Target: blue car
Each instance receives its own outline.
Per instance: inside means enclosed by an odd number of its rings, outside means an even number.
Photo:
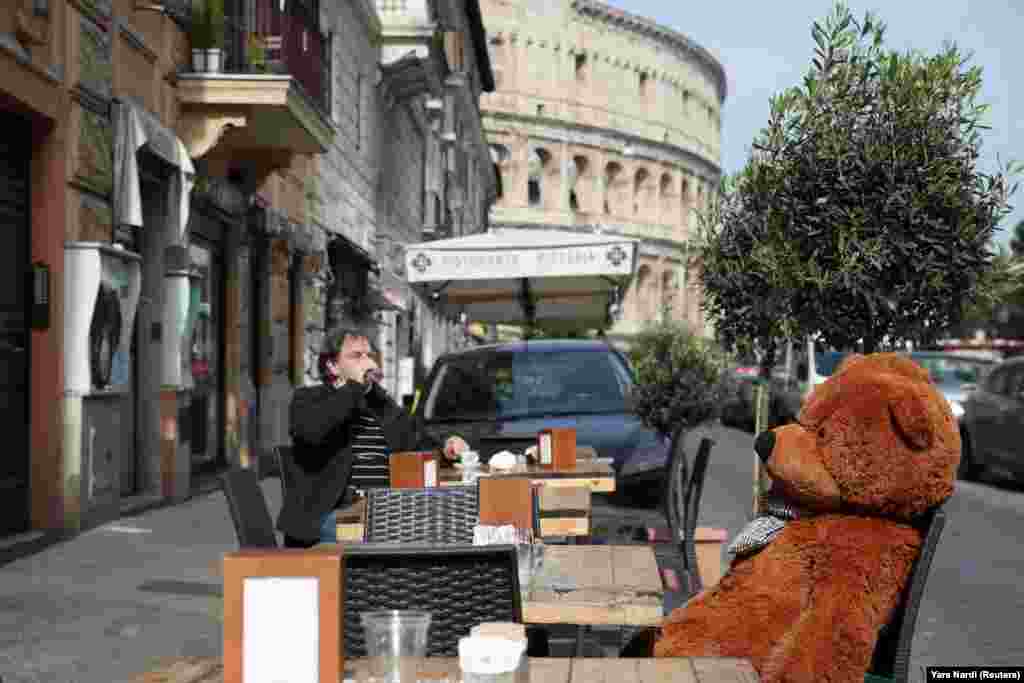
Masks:
[[[538,430],[553,427],[575,427],[578,444],[595,447],[598,457],[608,459],[616,472],[618,489],[647,483],[660,487],[668,460],[669,442],[655,431],[644,426],[631,409],[629,396],[635,380],[627,357],[606,342],[595,340],[533,340],[477,347],[443,355],[434,364],[415,412],[427,431],[439,438],[451,433],[461,433],[485,463],[496,452],[507,450],[519,453],[535,443]]]

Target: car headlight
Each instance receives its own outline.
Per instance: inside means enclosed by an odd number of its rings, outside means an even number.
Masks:
[[[957,419],[961,418],[964,414],[964,409],[961,401],[951,400],[949,402],[952,412]]]

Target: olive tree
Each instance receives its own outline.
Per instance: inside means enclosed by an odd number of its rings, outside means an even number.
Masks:
[[[961,320],[966,310],[985,298],[992,260],[991,241],[1015,188],[1006,181],[1016,167],[990,175],[977,169],[985,106],[975,102],[981,86],[981,71],[951,43],[935,54],[890,51],[884,47],[885,25],[869,12],[861,22],[840,2],[822,24],[814,21],[811,33],[815,46],[812,64],[802,83],[771,98],[769,121],[754,142],[751,156],[736,183],[733,197],[723,197],[718,215],[709,218],[700,250],[707,312],[728,334],[766,340],[781,331],[790,338],[814,334],[836,348],[876,351],[882,341],[927,343]],[[745,290],[751,305],[736,306]],[[739,272],[740,264],[754,265],[753,272]]]

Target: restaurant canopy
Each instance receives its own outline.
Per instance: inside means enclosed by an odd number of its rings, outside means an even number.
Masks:
[[[530,322],[578,321],[596,327],[605,325],[608,321],[609,307],[635,274],[639,241],[625,237],[551,230],[493,228],[485,233],[406,246],[406,270],[408,283],[425,287],[449,314],[465,313],[469,320],[515,324]]]

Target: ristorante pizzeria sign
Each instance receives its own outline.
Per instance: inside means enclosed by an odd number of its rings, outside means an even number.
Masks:
[[[410,248],[406,255],[407,276],[409,282],[457,279],[491,279],[551,276],[631,275],[633,267],[635,243],[624,242],[598,245],[529,249],[459,250],[431,250],[427,248]]]

